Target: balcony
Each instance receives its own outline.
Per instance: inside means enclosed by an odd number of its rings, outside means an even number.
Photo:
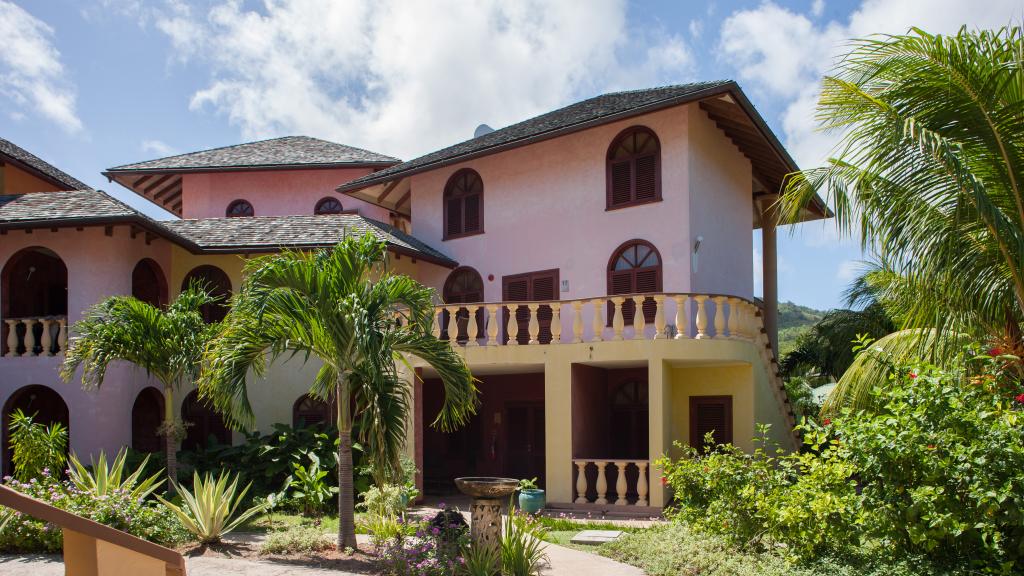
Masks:
[[[12,318],[4,319],[5,336],[3,340],[4,346],[3,357],[54,356],[63,353],[67,347],[67,316],[44,316],[42,317]]]

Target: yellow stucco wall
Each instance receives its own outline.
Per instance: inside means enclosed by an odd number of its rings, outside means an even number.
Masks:
[[[10,164],[0,165],[0,194],[17,194],[35,192],[57,191],[63,189],[54,185]]]

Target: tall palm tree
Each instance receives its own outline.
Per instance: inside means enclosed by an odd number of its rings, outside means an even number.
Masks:
[[[310,394],[323,399],[337,397],[339,500],[338,548],[355,547],[352,433],[357,418],[359,439],[365,446],[381,481],[394,478],[400,468],[399,459],[404,443],[412,390],[398,375],[398,364],[411,356],[420,357],[436,370],[443,384],[445,399],[434,424],[446,431],[462,425],[475,413],[477,392],[467,365],[448,343],[432,337],[434,291],[409,278],[385,270],[385,245],[370,235],[347,239],[333,248],[309,252],[285,252],[248,261],[245,271],[246,278],[218,337],[210,345],[199,384],[201,393],[237,426],[251,427],[254,419],[247,392],[247,374],[264,375],[269,364],[282,356],[318,357],[323,363],[310,388]]]
[[[1024,351],[1021,324],[1024,319],[1024,55],[1021,27],[1009,27],[994,31],[962,30],[951,36],[933,35],[916,28],[904,35],[872,37],[854,42],[852,52],[840,61],[834,74],[825,78],[817,112],[823,130],[843,133],[835,154],[825,166],[795,174],[788,182],[780,203],[783,217],[794,220],[812,194],[821,193],[834,208],[840,231],[861,236],[864,248],[878,254],[886,269],[872,277],[872,286],[891,317],[898,320],[903,335],[878,342],[878,347],[910,353],[952,354],[956,347],[947,343],[967,337],[991,341],[1019,353]],[[863,380],[845,388],[856,391],[879,383]]]
[[[165,411],[160,431],[165,440],[168,479],[177,481],[176,451],[185,427],[174,419],[174,392],[198,376],[204,349],[216,330],[216,325],[204,323],[200,308],[217,300],[195,283],[183,292],[165,308],[156,307],[130,296],[112,296],[88,309],[82,320],[74,324],[68,350],[60,371],[61,378],[67,382],[72,380],[78,368],[82,367],[82,383],[84,388],[100,388],[110,362],[125,361],[140,367],[159,381],[163,388]]]

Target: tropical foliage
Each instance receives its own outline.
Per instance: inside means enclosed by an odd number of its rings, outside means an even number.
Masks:
[[[83,318],[72,326],[73,335],[61,371],[61,377],[66,381],[72,380],[77,370],[82,367],[82,385],[88,389],[102,386],[109,365],[115,361],[125,361],[141,367],[163,385],[165,411],[164,420],[160,430],[165,435],[168,478],[173,481],[177,479],[176,445],[184,433],[184,426],[173,418],[174,393],[198,374],[203,350],[217,328],[215,324],[205,324],[200,307],[217,301],[194,283],[166,307],[156,307],[129,296],[110,297],[88,309]]]
[[[305,454],[308,464],[304,464],[300,461],[292,462],[293,472],[290,487],[292,488],[291,497],[299,503],[305,515],[310,516],[319,516],[331,498],[338,493],[338,487],[329,485],[327,478],[329,471],[321,468],[319,459],[313,451]]]
[[[63,468],[66,458],[68,435],[67,428],[59,422],[45,425],[34,421],[34,416],[27,415],[19,409],[15,409],[10,415],[9,424],[10,443],[15,477],[25,482],[43,475],[46,471],[58,474]]]
[[[250,486],[238,491],[239,478],[237,474],[232,480],[229,474],[225,473],[215,479],[211,474],[202,479],[197,472],[193,479],[193,487],[192,491],[180,486],[175,487],[183,503],[179,506],[157,495],[157,499],[166,506],[198,541],[205,544],[219,542],[222,537],[264,510],[264,504],[258,504],[236,514]]]
[[[115,493],[127,493],[130,497],[140,501],[145,499],[162,485],[162,470],[148,477],[144,477],[148,460],[148,456],[132,472],[125,474],[127,449],[122,448],[108,467],[105,453],[101,451],[97,460],[87,468],[73,453],[70,458],[70,465],[68,471],[69,481],[80,491],[90,493],[100,498],[107,497]]]
[[[887,350],[917,355],[927,350],[933,360],[944,361],[961,349],[947,340],[952,336],[983,340],[1015,353],[1024,352],[1021,325],[1024,315],[1024,77],[1022,28],[1015,26],[993,31],[962,30],[953,36],[932,35],[918,29],[900,36],[877,36],[854,42],[852,52],[840,61],[835,74],[825,77],[817,115],[824,130],[843,134],[835,155],[824,167],[806,171],[790,179],[781,202],[783,216],[792,220],[815,193],[822,193],[834,208],[838,227],[844,233],[860,235],[865,248],[877,254],[882,266],[869,279],[879,301],[905,334]],[[864,399],[863,389],[878,385],[871,373],[841,390]]]
[[[440,375],[446,397],[434,424],[447,431],[463,424],[476,410],[476,390],[467,365],[447,344],[432,336],[434,292],[410,278],[390,273],[385,266],[385,245],[370,234],[360,238],[349,238],[331,249],[308,252],[285,252],[248,261],[245,270],[246,279],[217,339],[210,345],[200,386],[203,396],[212,400],[216,408],[236,424],[247,428],[254,420],[247,392],[250,371],[262,377],[270,363],[284,356],[316,357],[323,363],[309,390],[311,395],[325,400],[333,395],[338,400],[339,548],[355,548],[352,431],[358,421],[358,438],[374,464],[378,484],[392,481],[400,472],[400,456],[404,446],[411,391],[399,375],[397,362],[405,362],[406,355],[422,358]]]

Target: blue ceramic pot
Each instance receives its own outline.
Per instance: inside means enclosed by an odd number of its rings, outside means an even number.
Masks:
[[[529,514],[535,514],[544,508],[546,503],[545,492],[543,489],[524,489],[520,491],[518,498],[519,508],[523,511]]]

